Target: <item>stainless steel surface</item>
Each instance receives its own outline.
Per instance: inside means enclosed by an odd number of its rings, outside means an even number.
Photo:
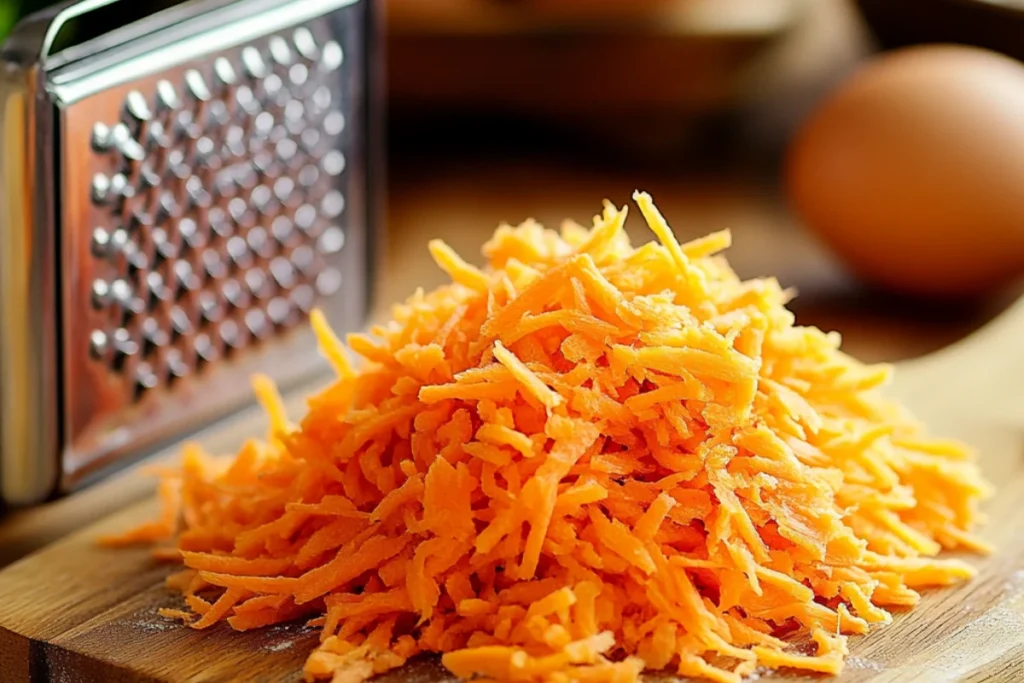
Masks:
[[[191,1],[52,53],[58,24],[83,8],[59,11],[17,30],[12,45],[26,45],[18,54],[5,51],[2,247],[0,251],[0,397],[0,499],[12,504],[32,503],[74,487],[117,462],[224,414],[249,400],[248,376],[260,371],[287,385],[323,368],[303,320],[315,304],[342,330],[361,324],[366,309],[372,216],[369,114],[368,2],[356,0]],[[110,4],[89,1],[87,12]]]
[[[38,58],[51,17],[46,15],[25,21],[3,46],[0,70],[0,208],[0,491],[2,499],[14,503],[35,502],[59,475],[59,370],[56,360],[57,329],[56,236],[52,229],[55,217],[54,154],[52,135],[53,111],[45,99],[45,73]]]

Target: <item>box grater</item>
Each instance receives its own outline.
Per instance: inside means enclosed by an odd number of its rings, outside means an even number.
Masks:
[[[22,20],[3,46],[0,80],[0,505],[30,505],[69,491],[250,401],[249,376],[262,371],[286,387],[323,370],[305,316],[318,305],[339,330],[360,326],[366,312],[379,230],[377,70],[375,5],[367,0],[206,0],[146,2],[87,0],[53,7]]]

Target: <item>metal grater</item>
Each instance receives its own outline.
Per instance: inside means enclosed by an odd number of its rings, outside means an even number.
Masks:
[[[352,329],[364,322],[378,231],[375,170],[381,155],[376,146],[374,6],[367,0],[199,0],[153,3],[88,0],[49,9],[21,21],[3,47],[0,81],[0,505],[33,504],[79,487],[159,445],[250,401],[249,376],[261,371],[286,387],[323,369],[305,319],[313,306],[321,307],[338,330]]]

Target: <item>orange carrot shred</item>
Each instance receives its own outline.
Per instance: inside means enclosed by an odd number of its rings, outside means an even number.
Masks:
[[[840,352],[838,335],[795,326],[787,291],[772,279],[741,281],[717,253],[731,245],[728,230],[681,243],[647,193],[633,196],[656,241],[634,249],[624,230],[627,211],[607,202],[589,230],[569,221],[556,233],[534,222],[499,227],[484,247],[485,266],[477,268],[438,240],[428,250],[453,282],[394,307],[392,322],[349,337],[347,350],[318,310],[310,322],[337,380],[309,399],[301,422],[290,423],[274,384],[258,376],[253,386],[270,418],[270,436],[221,461],[189,445],[179,468],[161,469],[159,518],[101,542],[111,546],[154,542],[158,558],[185,565],[166,585],[183,596],[183,608],[160,612],[200,630],[224,621],[239,631],[300,619],[321,631],[321,642],[304,664],[306,680],[360,683],[424,652],[437,653],[454,676],[529,683],[635,683],[644,670],[736,683],[762,666],[838,675],[848,654],[846,637],[890,621],[889,607],[914,607],[921,588],[948,585],[973,577],[974,569],[961,560],[936,557],[944,550],[987,552],[989,546],[974,534],[988,489],[968,448],[931,437],[881,391],[890,368],[865,366]],[[789,648],[785,637],[795,627],[814,643],[813,654]],[[367,361],[361,368],[349,363],[349,349]]]

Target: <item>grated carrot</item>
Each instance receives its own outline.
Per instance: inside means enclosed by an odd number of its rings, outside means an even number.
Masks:
[[[968,448],[931,438],[880,393],[890,369],[863,366],[839,351],[839,336],[797,326],[785,306],[791,294],[772,279],[741,281],[717,253],[731,244],[727,230],[682,245],[646,193],[633,196],[658,241],[633,249],[623,229],[627,212],[607,202],[590,231],[568,221],[558,234],[532,222],[500,227],[484,248],[486,268],[472,266],[439,240],[429,250],[453,283],[396,306],[392,323],[349,338],[347,346],[367,361],[359,370],[318,311],[311,324],[339,379],[310,400],[299,424],[289,422],[273,384],[261,377],[253,382],[271,422],[269,438],[248,443],[233,460],[212,459],[190,445],[180,470],[162,473],[160,518],[104,542],[112,545],[164,541],[157,555],[185,565],[167,584],[184,595],[186,609],[162,612],[201,630],[223,620],[238,631],[306,617],[322,628],[321,645],[307,658],[305,677],[359,683],[422,652],[442,653],[442,663],[459,678],[529,681],[629,683],[648,668],[731,683],[761,667],[839,674],[847,651],[846,637],[890,621],[889,607],[913,607],[922,588],[948,585],[974,576],[968,563],[935,557],[943,550],[987,551],[973,534],[979,501],[989,492]],[[798,627],[815,642],[815,654],[803,654],[781,638]]]

